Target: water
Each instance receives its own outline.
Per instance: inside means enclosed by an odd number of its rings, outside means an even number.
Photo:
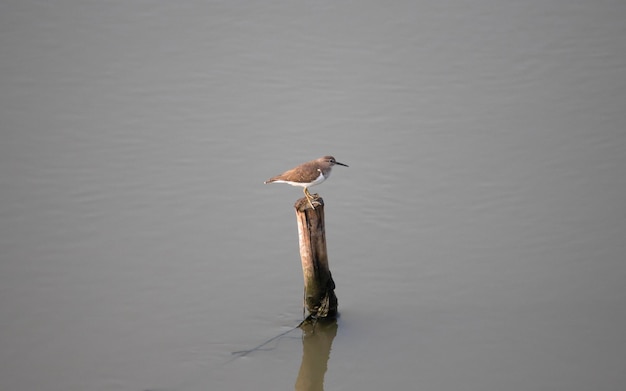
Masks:
[[[0,6],[0,282],[0,388],[10,390],[117,390],[304,389],[322,379],[325,389],[616,390],[626,382],[625,246],[626,88],[626,7],[620,2],[473,2],[471,7],[461,2],[375,4],[322,2],[316,4],[188,2],[66,2],[7,1]],[[296,325],[301,318],[302,284],[293,204],[302,190],[284,185],[263,186],[262,181],[298,164],[328,153],[351,167],[336,167],[330,180],[312,190],[324,196],[329,257],[341,314],[336,330],[312,338],[296,330],[241,358],[230,352],[251,349]]]

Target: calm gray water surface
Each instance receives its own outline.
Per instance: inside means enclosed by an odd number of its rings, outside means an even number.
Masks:
[[[0,3],[0,390],[259,390],[308,389],[302,331],[296,330],[242,358],[230,353],[251,348],[297,324],[301,318],[302,281],[293,204],[302,191],[285,185],[264,186],[262,181],[301,162],[331,153],[350,168],[336,167],[330,180],[313,190],[324,196],[329,256],[341,312],[323,382],[328,390],[619,390],[626,384],[626,174],[626,3],[619,1],[447,1],[428,3],[294,2],[45,1],[20,0]]]

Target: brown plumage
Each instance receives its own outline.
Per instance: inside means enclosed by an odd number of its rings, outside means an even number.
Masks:
[[[331,156],[324,156],[324,157],[304,163],[281,174],[273,177],[263,183],[286,183],[295,186],[299,186],[304,188],[304,193],[310,205],[314,208],[312,202],[312,198],[307,188],[321,183],[329,177],[333,166],[337,164],[348,167],[348,165],[338,162]]]

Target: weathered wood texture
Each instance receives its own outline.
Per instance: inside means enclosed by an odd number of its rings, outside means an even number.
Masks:
[[[337,314],[337,298],[334,292],[335,285],[328,265],[328,261],[325,234],[324,213],[324,204],[322,199],[315,193],[313,202],[315,209],[311,208],[306,198],[299,199],[295,205],[298,227],[300,252],[302,264],[305,292],[304,305],[313,318],[334,318]]]

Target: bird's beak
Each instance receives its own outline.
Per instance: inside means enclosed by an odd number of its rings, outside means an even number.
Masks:
[[[342,165],[340,166],[350,167],[346,164],[342,163],[335,161],[335,164]]]

